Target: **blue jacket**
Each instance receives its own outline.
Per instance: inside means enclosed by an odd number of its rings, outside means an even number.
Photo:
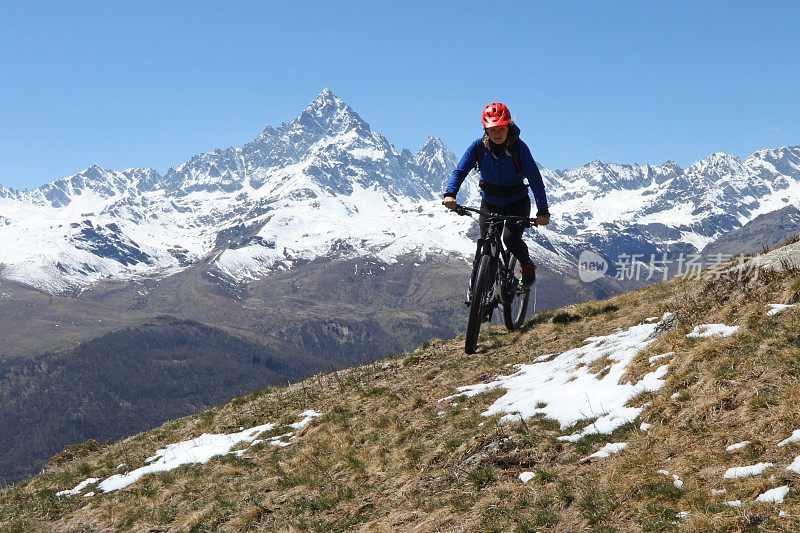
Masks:
[[[523,141],[519,140],[519,155],[522,171],[522,175],[518,172],[513,156],[506,151],[502,152],[499,158],[495,157],[488,148],[483,147],[480,165],[480,180],[489,184],[506,187],[520,184],[526,177],[533,193],[538,211],[543,212],[549,211],[542,177],[528,147]],[[444,196],[451,196],[455,197],[462,183],[470,171],[476,167],[476,158],[479,144],[483,142],[482,138],[473,142],[466,151],[453,172],[445,190]],[[527,189],[512,196],[504,197],[493,195],[481,189],[481,196],[486,202],[501,208],[527,196]]]

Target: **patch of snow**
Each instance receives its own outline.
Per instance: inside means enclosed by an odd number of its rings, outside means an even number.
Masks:
[[[751,443],[749,442],[751,441],[743,441],[738,443],[730,445],[731,446],[726,447],[726,451],[731,452],[742,448]]]
[[[732,500],[734,501],[729,501],[725,502],[725,505],[731,507],[740,507],[743,505],[742,504],[741,500]]]
[[[726,489],[711,489],[711,494],[714,495],[719,495],[724,494],[727,492]]]
[[[682,480],[680,480],[679,476],[675,474],[672,475],[673,479],[673,483],[676,488],[681,489],[683,488],[683,484],[684,484]]]
[[[688,511],[680,511],[676,516],[676,518],[681,519],[682,519],[688,516],[691,513]]]
[[[256,440],[259,435],[274,428],[275,424],[267,423],[237,433],[227,434],[204,434],[197,438],[169,445],[157,451],[155,455],[145,460],[148,465],[124,474],[116,474],[107,478],[98,485],[98,489],[108,492],[122,489],[134,483],[143,476],[150,473],[169,471],[186,464],[205,463],[213,457],[233,453],[240,456],[244,451],[231,452],[232,448],[241,443],[248,443],[252,445],[261,441]],[[315,418],[321,416],[318,412],[309,410],[301,414],[304,418],[300,421],[290,425],[296,429],[302,428]],[[70,491],[63,491],[57,494],[75,494],[90,484],[99,481],[95,478],[89,478]],[[281,442],[277,440],[269,443],[284,447],[290,443]]]
[[[800,474],[800,456],[797,456],[794,460],[786,469],[786,470]]]
[[[657,473],[662,475],[669,476],[671,476],[670,475],[669,471],[665,470],[658,470]]]
[[[687,338],[705,338],[713,336],[729,337],[739,330],[739,326],[729,326],[722,324],[703,324],[695,327],[692,332],[686,335]]]
[[[303,412],[298,416],[305,417],[300,421],[289,426],[296,429],[300,429],[304,427],[310,423],[314,419],[323,415],[315,410],[307,410]]]
[[[653,323],[659,321],[659,317],[657,316],[653,317],[650,317],[646,318],[644,322],[647,323]]]
[[[660,359],[670,356],[674,355],[674,352],[669,352],[662,354],[653,356],[649,358],[649,362],[652,363]]]
[[[653,425],[645,422],[642,422],[640,425],[640,430],[644,432],[648,431],[652,426]]]
[[[352,148],[349,152],[352,156],[361,159],[385,159],[385,154],[382,150],[375,148]]]
[[[729,468],[725,473],[723,477],[726,479],[735,479],[758,475],[762,474],[766,469],[774,466],[773,463],[762,462],[755,465]]]
[[[500,422],[510,422],[538,415],[557,420],[563,429],[585,419],[595,419],[592,423],[573,435],[559,437],[563,440],[576,441],[587,434],[610,433],[619,427],[634,421],[642,411],[644,407],[626,407],[627,403],[641,393],[656,391],[664,384],[668,366],[662,366],[646,375],[636,383],[620,382],[629,364],[638,353],[654,342],[658,324],[641,324],[609,335],[587,338],[586,345],[558,354],[548,361],[517,365],[518,372],[509,376],[501,376],[490,382],[458,387],[458,394],[439,400],[446,401],[461,395],[474,396],[491,390],[504,389],[506,393],[481,414],[488,416],[503,414]],[[607,372],[602,378],[588,370],[589,364],[601,358],[607,358],[610,364]]]
[[[757,497],[756,501],[760,502],[769,503],[783,503],[783,500],[790,490],[789,486],[787,485],[768,490]]]
[[[78,494],[89,485],[98,482],[100,478],[88,478],[80,483],[70,490],[64,490],[56,493],[56,496],[70,496]]]
[[[774,316],[778,314],[784,310],[790,308],[794,307],[797,305],[777,304],[768,304],[765,306],[771,309],[765,314],[768,316]]]
[[[609,443],[604,446],[594,453],[582,459],[581,458],[581,463],[587,461],[593,458],[604,458],[608,457],[613,454],[617,453],[626,447],[627,447],[628,443],[622,442],[620,443]]]
[[[796,430],[794,430],[792,434],[786,439],[780,442],[778,445],[780,447],[787,445],[787,444],[795,442],[800,441],[800,429]]]
[[[532,472],[523,472],[518,476],[520,480],[524,483],[528,483],[530,480],[534,478],[536,474]]]

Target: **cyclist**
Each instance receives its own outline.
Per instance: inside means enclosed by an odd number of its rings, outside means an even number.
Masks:
[[[512,120],[509,109],[501,102],[493,102],[484,107],[482,118],[485,135],[470,145],[453,172],[444,192],[444,205],[450,209],[457,208],[456,195],[465,178],[472,169],[477,167],[480,174],[479,185],[481,189],[481,210],[503,215],[530,217],[531,203],[527,190],[530,185],[537,205],[536,224],[548,225],[550,216],[542,177],[528,147],[519,137],[520,130]],[[536,267],[529,255],[528,249],[522,237],[525,228],[522,223],[506,222],[503,232],[503,240],[507,249],[520,261],[523,287],[528,288],[534,283]],[[489,223],[482,214],[479,219],[481,240],[486,237]],[[528,178],[529,186],[524,183],[523,178]]]

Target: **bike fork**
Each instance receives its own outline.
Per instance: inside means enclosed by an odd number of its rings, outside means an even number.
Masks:
[[[482,255],[485,253],[483,249],[486,242],[486,239],[478,239],[476,251],[472,267],[470,282],[467,289],[467,293],[465,303],[465,307],[470,307],[472,302],[473,288],[477,275],[477,271]]]

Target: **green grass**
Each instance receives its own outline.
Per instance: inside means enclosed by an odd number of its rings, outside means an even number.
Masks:
[[[467,474],[467,479],[479,489],[483,488],[497,480],[496,471],[497,473],[497,468],[491,464],[486,466],[478,467],[474,469]]]

